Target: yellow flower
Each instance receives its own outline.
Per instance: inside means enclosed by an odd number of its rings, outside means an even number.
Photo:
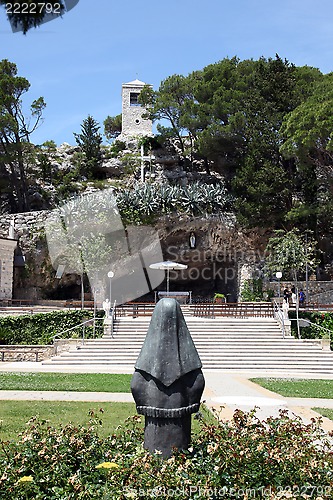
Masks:
[[[119,465],[114,462],[103,462],[95,467],[95,468],[100,469],[114,469],[119,468]]]
[[[33,478],[30,474],[30,476],[24,476],[20,478],[17,482],[18,483],[33,482]]]

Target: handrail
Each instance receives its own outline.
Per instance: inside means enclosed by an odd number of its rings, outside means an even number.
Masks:
[[[326,331],[329,335],[329,339],[331,339],[331,336],[332,330],[328,329],[329,328],[322,327],[322,326],[312,322],[309,320],[305,318],[298,318],[300,319],[295,318],[291,318],[291,321],[300,321],[308,323],[310,326],[310,324],[318,328],[319,329]]]
[[[58,333],[52,337],[53,342],[59,337],[66,333],[75,329],[79,327],[83,327],[82,334],[82,345],[84,345],[85,339],[85,327],[88,323],[93,324],[91,323],[95,323],[96,320],[104,320],[104,318],[100,318],[94,317],[96,318],[92,318],[80,323],[81,324],[75,325],[75,326],[62,331]]]
[[[274,315],[275,319],[279,322],[282,329],[283,339],[285,338],[285,318],[283,310],[277,302],[278,301],[274,300],[273,305],[274,311]]]

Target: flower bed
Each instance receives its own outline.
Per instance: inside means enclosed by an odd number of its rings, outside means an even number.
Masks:
[[[142,448],[143,431],[140,417],[136,416],[127,420],[115,434],[106,439],[99,439],[97,431],[100,419],[94,414],[89,429],[70,424],[59,430],[49,427],[47,423],[32,419],[27,430],[16,443],[2,443],[0,455],[0,498],[21,499],[25,498],[42,499],[120,499],[177,498],[183,500],[209,498],[213,499],[224,498],[265,498],[269,499],[294,498],[332,499],[333,493],[333,465],[332,438],[322,431],[319,420],[306,425],[298,418],[289,418],[285,410],[281,411],[280,418],[270,418],[261,423],[255,416],[254,412],[246,413],[236,409],[232,421],[213,424],[201,418],[201,430],[193,439],[190,449],[185,452],[176,452],[170,459],[163,461],[158,453],[151,455]]]

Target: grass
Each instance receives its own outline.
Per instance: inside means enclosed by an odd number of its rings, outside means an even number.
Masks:
[[[330,409],[322,408],[315,407],[311,409],[315,411],[318,413],[323,416],[328,418],[329,419],[333,421],[333,409]]]
[[[80,425],[88,426],[89,420],[93,417],[89,416],[94,412],[96,419],[101,419],[103,422],[102,426],[98,425],[98,432],[101,437],[105,437],[112,433],[116,428],[120,424],[128,417],[136,414],[135,403],[120,403],[116,402],[108,403],[77,402],[39,401],[1,401],[0,412],[0,439],[5,440],[15,440],[20,432],[24,431],[27,426],[27,422],[34,416],[38,416],[40,420],[47,420],[51,426],[58,427],[65,425],[70,422]]]
[[[285,397],[333,399],[333,380],[311,379],[290,379],[268,378],[252,378],[251,381],[269,390],[279,394]]]
[[[135,404],[114,402],[110,403],[81,402],[33,401],[1,401],[0,412],[0,440],[13,440],[17,439],[18,434],[24,431],[27,426],[27,422],[34,416],[38,416],[39,420],[47,420],[50,426],[57,427],[63,426],[71,422],[80,425],[88,426],[90,418],[102,421],[102,425],[96,425],[96,429],[100,437],[106,437],[114,432],[116,428],[124,422],[127,417],[137,414]],[[200,428],[199,422],[194,418],[192,418],[192,429],[193,433],[197,433]],[[206,417],[213,422],[214,418],[204,406],[202,410]],[[142,420],[142,427],[144,424],[144,416],[141,416]]]
[[[73,374],[61,373],[44,373],[24,372],[16,373],[6,372],[0,374],[0,390],[49,391],[66,391],[89,392],[130,392],[130,382],[132,375],[128,374],[97,374],[77,373]]]

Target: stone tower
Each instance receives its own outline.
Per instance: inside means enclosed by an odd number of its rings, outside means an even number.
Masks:
[[[138,79],[122,85],[122,130],[121,137],[131,137],[148,135],[152,136],[152,124],[151,120],[142,118],[142,115],[145,110],[138,101],[138,97],[141,91],[146,84]]]

